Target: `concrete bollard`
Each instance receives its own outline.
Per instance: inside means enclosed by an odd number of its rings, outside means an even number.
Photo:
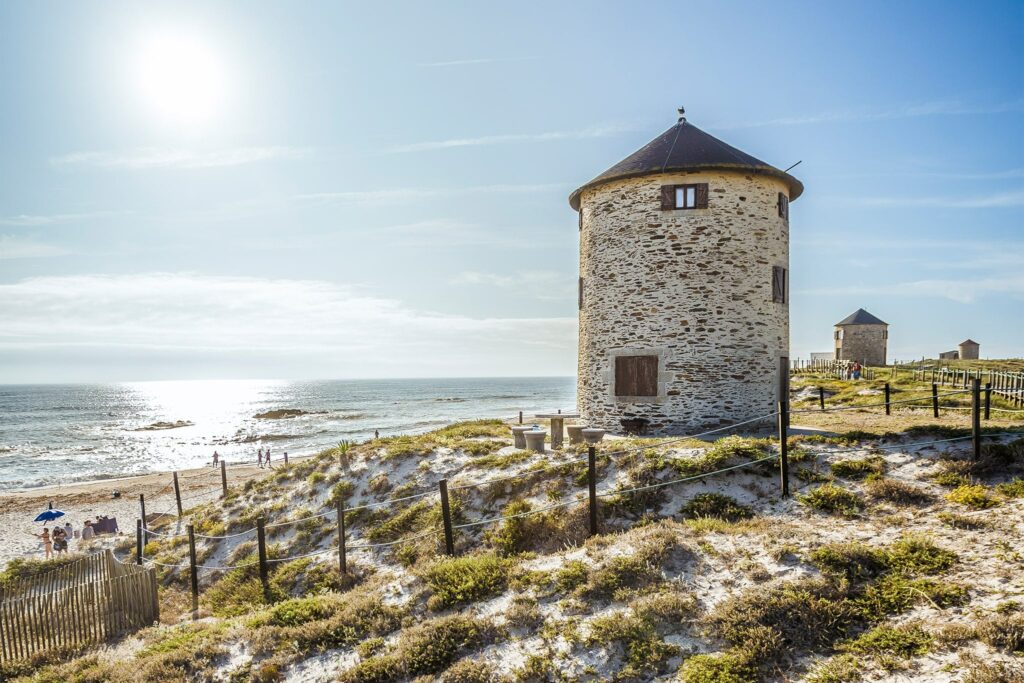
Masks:
[[[518,425],[511,428],[514,440],[515,447],[519,449],[526,449],[527,445],[524,433],[532,430],[532,427],[528,426]]]
[[[587,444],[594,445],[600,442],[605,434],[605,430],[597,428],[586,427],[582,429],[582,437]]]
[[[538,453],[545,453],[545,439],[547,435],[547,432],[543,430],[534,430],[532,429],[524,432],[527,447],[532,450]]]
[[[569,444],[573,445],[581,443],[584,441],[582,433],[584,426],[570,425],[566,427],[569,439]]]

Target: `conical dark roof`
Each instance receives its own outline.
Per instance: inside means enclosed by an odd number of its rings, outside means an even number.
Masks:
[[[849,316],[836,324],[836,326],[867,324],[877,324],[886,325],[888,324],[863,309],[859,309]]]
[[[790,175],[729,145],[682,119],[676,124],[639,150],[621,161],[573,192],[569,197],[570,205],[578,211],[580,194],[586,189],[616,180],[662,173],[704,170],[728,170],[773,176],[781,179],[789,186],[791,202],[803,193],[803,184]]]
[[[968,339],[964,341],[959,344],[960,346],[967,345],[971,345],[980,346],[980,344],[968,338]]]

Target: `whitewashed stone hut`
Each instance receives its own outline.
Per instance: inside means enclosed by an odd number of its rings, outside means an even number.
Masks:
[[[863,309],[859,309],[849,316],[836,324],[834,330],[835,356],[837,360],[857,361],[865,365],[878,366],[886,366],[888,331],[888,324]]]
[[[686,121],[681,112],[678,122],[644,147],[573,192],[569,204],[580,213],[578,404],[584,422],[615,432],[640,430],[655,435],[684,433],[707,426],[732,423],[772,412],[778,399],[778,388],[789,354],[789,203],[804,190],[798,179],[711,136]]]
[[[979,359],[980,346],[979,343],[969,339],[968,339],[958,344],[959,358],[964,360]]]

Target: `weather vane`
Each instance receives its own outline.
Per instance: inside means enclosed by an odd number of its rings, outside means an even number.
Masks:
[[[684,106],[679,106],[677,110],[679,115],[679,117],[678,121],[681,123],[686,121],[685,116],[685,110]]]

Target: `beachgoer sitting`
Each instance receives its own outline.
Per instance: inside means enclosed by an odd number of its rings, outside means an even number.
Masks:
[[[81,534],[81,541],[84,542],[91,540],[95,537],[95,531],[92,523],[90,520],[86,520]]]
[[[67,538],[64,529],[60,527],[55,527],[52,537],[53,548],[56,554],[60,555],[67,552]]]

